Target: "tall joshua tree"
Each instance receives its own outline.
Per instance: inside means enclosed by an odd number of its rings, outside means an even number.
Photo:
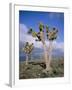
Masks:
[[[50,31],[48,25],[46,25],[46,34],[47,38],[49,41],[48,54],[48,59],[47,70],[50,69],[51,69],[50,66],[52,55],[52,48],[53,46],[52,47],[53,42],[57,37],[57,32],[58,32],[57,28],[53,27],[53,29],[52,27]]]
[[[23,50],[26,54],[26,65],[28,65],[28,61],[29,53],[30,55],[34,47],[32,42],[32,44],[28,44],[30,43],[28,42],[27,41],[23,49]]]
[[[43,24],[41,22],[39,25],[39,32],[38,33],[34,31],[33,31],[32,27],[28,32],[30,34],[32,34],[32,36],[37,38],[36,41],[41,41],[43,45],[44,50],[44,54],[46,66],[46,70],[48,71],[51,70],[50,64],[51,62],[51,57],[52,45],[52,41],[56,39],[57,38],[57,34],[58,30],[55,29],[57,28],[54,28],[50,31],[48,26],[46,24],[46,32],[44,34],[44,28],[45,28]],[[47,52],[47,47],[45,41],[45,37],[48,37],[46,38],[50,41],[49,45],[48,50]]]
[[[47,63],[49,62],[48,57],[47,49],[45,41],[44,30],[44,26],[41,22],[39,25],[40,37],[41,41],[43,45],[44,50],[44,54],[46,66],[46,70],[49,70],[50,68],[49,64]]]

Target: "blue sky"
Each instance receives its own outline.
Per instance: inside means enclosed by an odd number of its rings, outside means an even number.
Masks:
[[[36,31],[38,32],[39,31],[39,27],[38,29],[39,22],[41,22],[45,25],[47,25],[51,27],[57,27],[59,32],[58,33],[58,37],[56,41],[59,42],[64,42],[64,13],[59,12],[61,13],[57,12],[44,12],[30,11],[19,11],[19,24],[24,24],[27,28],[31,28],[31,27]]]

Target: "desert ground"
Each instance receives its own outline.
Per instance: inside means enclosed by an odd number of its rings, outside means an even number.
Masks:
[[[29,61],[29,64],[27,65],[25,65],[25,61],[20,62],[19,65],[19,79],[27,79],[40,78],[52,78],[56,77],[54,78],[59,77],[63,77],[64,75],[64,58],[59,58],[59,61],[58,59],[52,60],[51,65],[52,70],[50,72],[44,71],[46,67],[45,63],[43,62],[45,61],[38,61],[40,60],[36,61],[38,60],[33,61]]]

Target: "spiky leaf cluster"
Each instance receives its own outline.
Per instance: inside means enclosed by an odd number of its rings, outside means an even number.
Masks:
[[[51,40],[55,40],[57,38],[57,34],[58,30],[56,28],[52,28],[51,32],[49,29],[47,33],[46,31],[47,37],[47,39]]]
[[[44,34],[44,32],[46,33],[46,36],[48,40],[55,40],[57,38],[57,33],[58,33],[58,31],[57,28],[53,27],[53,28],[51,28],[48,25],[45,26],[42,23],[39,23],[39,32],[38,33],[34,31],[31,27],[30,30],[28,31],[28,34],[31,34],[33,37],[37,38],[36,41],[42,41],[42,36],[41,36],[41,32],[43,32],[43,34]],[[44,31],[44,27],[45,27],[45,31]],[[44,37],[44,35],[43,36]],[[49,28],[50,28],[50,29]]]
[[[33,43],[31,44],[30,45],[27,41],[26,44],[24,48],[24,52],[27,54],[30,54],[32,51],[34,47]]]
[[[29,35],[30,33],[33,37],[37,37],[37,34],[31,27],[28,32]]]
[[[39,28],[40,32],[43,31],[44,27],[45,26],[41,23],[39,23]]]

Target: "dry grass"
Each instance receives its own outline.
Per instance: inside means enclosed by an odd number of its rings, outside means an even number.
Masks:
[[[48,78],[53,77],[63,77],[64,75],[64,60],[62,59],[58,60],[52,60],[51,67],[52,67],[52,71],[50,72],[43,72],[43,69],[44,71],[46,67],[44,62],[36,61],[34,62],[30,61],[27,67],[25,64],[25,62],[20,62],[19,69],[19,79],[24,79],[37,78],[45,78],[50,77]]]

